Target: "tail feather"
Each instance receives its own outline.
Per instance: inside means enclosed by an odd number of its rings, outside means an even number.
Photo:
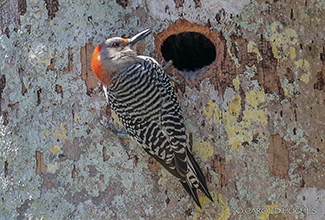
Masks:
[[[195,173],[198,180],[199,184],[198,188],[213,202],[213,199],[210,193],[209,192],[205,178],[202,172],[202,171],[197,163],[193,157],[191,153],[188,153],[188,157],[193,166],[194,170],[193,172]]]
[[[197,193],[197,188],[195,188],[192,184],[187,181],[188,182],[184,182],[180,181],[183,186],[188,193],[193,198],[197,205],[198,206],[201,208],[202,208],[200,203],[199,200]]]
[[[186,180],[186,182],[181,181],[182,184],[185,189],[191,196],[199,207],[201,208],[201,205],[198,198],[197,192],[197,188],[200,189],[213,203],[213,199],[207,187],[206,181],[201,169],[200,168],[190,152],[188,150],[187,154],[189,159],[189,163],[190,171],[188,176]]]

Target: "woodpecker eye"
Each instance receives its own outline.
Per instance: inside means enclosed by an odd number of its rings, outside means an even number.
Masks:
[[[119,43],[115,42],[112,44],[112,47],[116,47],[115,48],[119,47]]]

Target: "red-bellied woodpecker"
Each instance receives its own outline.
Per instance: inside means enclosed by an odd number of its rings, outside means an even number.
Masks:
[[[203,173],[192,155],[188,147],[183,117],[181,111],[176,95],[168,77],[161,66],[152,58],[144,56],[138,56],[130,47],[150,34],[151,30],[146,30],[129,39],[117,37],[107,39],[104,43],[95,48],[92,59],[91,65],[93,70],[104,85],[105,94],[111,107],[116,113],[129,134],[139,143],[148,154],[152,156],[165,168],[172,174],[179,179],[186,190],[192,197],[200,208],[201,206],[197,194],[197,189],[203,191],[208,198],[213,201],[212,197],[209,192],[207,186]]]

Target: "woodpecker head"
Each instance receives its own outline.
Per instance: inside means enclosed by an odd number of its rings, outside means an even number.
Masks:
[[[143,31],[129,39],[122,38],[118,37],[110,38],[100,45],[96,47],[93,53],[91,65],[94,72],[104,85],[110,85],[114,76],[121,71],[136,62],[137,62],[137,56],[136,52],[131,49],[131,47],[141,40],[148,36],[152,32],[148,29]]]

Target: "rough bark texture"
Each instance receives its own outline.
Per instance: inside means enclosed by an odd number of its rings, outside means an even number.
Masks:
[[[177,0],[157,1],[92,1],[5,0],[0,2],[0,170],[0,219],[252,219],[325,219],[325,113],[325,4],[323,0],[277,1],[246,0],[202,1]],[[203,209],[199,209],[176,180],[151,158],[131,139],[121,140],[99,123],[113,120],[117,129],[121,126],[107,104],[100,84],[89,66],[93,48],[109,36],[128,36],[150,27],[154,33],[138,45],[138,52],[162,60],[160,46],[168,36],[185,31],[199,32],[212,41],[216,48],[216,60],[200,70],[197,79],[186,83],[178,70],[171,66],[167,69],[167,73],[178,79],[175,84],[186,122],[190,146],[206,176],[208,185],[215,202],[211,203],[203,194],[199,194]],[[122,143],[127,148],[128,153],[122,148]]]

